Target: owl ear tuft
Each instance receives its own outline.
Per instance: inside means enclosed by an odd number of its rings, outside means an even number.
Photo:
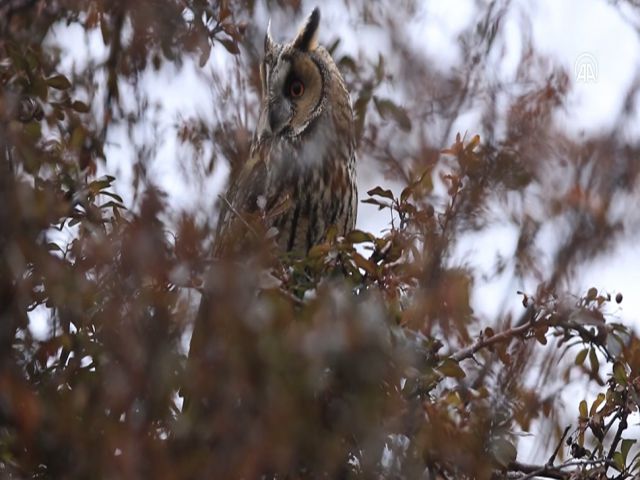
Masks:
[[[317,37],[320,18],[320,12],[317,6],[308,17],[304,25],[297,35],[293,43],[294,47],[303,51],[313,51],[317,46]]]
[[[274,49],[274,45],[275,43],[271,35],[271,19],[269,19],[266,33],[264,43],[264,49],[265,53],[267,53]]]

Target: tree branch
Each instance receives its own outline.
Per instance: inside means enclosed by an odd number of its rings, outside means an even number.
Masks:
[[[478,351],[493,345],[508,341],[514,338],[524,336],[531,328],[531,323],[527,323],[520,326],[514,327],[489,337],[482,335],[470,346],[462,349],[450,356],[453,360],[460,361],[464,359],[470,358]]]

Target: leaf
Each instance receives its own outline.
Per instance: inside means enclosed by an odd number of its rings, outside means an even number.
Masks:
[[[377,275],[377,270],[376,265],[371,261],[365,258],[361,255],[355,251],[352,256],[353,260],[358,268],[361,268],[370,275]]]
[[[113,177],[109,176],[104,176],[100,178],[89,183],[88,188],[91,193],[96,194],[102,190],[112,185]]]
[[[353,108],[355,115],[355,122],[356,138],[359,143],[362,137],[364,129],[364,124],[368,105],[371,99],[371,89],[364,89],[360,94],[358,98],[354,104]]]
[[[25,133],[33,140],[36,141],[40,139],[42,135],[42,128],[40,123],[36,121],[32,121],[25,125],[24,129]]]
[[[598,360],[596,352],[594,348],[591,348],[589,352],[589,357],[590,365],[593,375],[597,375],[599,371],[599,360]]]
[[[590,407],[589,415],[592,416],[596,413],[598,408],[605,399],[606,398],[605,394],[601,393],[599,393],[597,397],[592,404],[591,409]]]
[[[117,202],[111,201],[109,201],[97,207],[100,209],[112,208],[117,209],[121,209],[126,210],[126,207],[122,204]]]
[[[440,373],[447,377],[459,378],[463,378],[467,375],[465,373],[456,361],[451,359],[446,359],[436,368]]]
[[[501,467],[506,468],[513,462],[516,460],[517,455],[517,451],[515,447],[512,443],[507,440],[503,438],[499,438],[492,441],[490,449],[492,455],[494,459]]]
[[[628,381],[626,370],[624,366],[620,361],[616,361],[613,366],[613,376],[617,383],[621,385],[627,385]]]
[[[378,209],[381,210],[384,208],[391,208],[391,205],[377,200],[372,198],[367,199],[361,200],[361,203],[365,203],[374,205],[378,206]]]
[[[47,242],[47,250],[50,251],[58,251],[62,253],[64,253],[64,251],[60,246],[53,242],[49,242],[48,244]]]
[[[575,364],[578,365],[583,365],[584,362],[589,351],[589,349],[585,348],[578,352],[578,353],[575,358]]]
[[[316,245],[310,249],[308,253],[308,257],[313,259],[314,258],[324,257],[331,249],[331,246],[327,243],[321,243],[323,244]]]
[[[204,67],[207,62],[209,59],[211,51],[211,45],[208,40],[202,46],[202,50],[201,54],[199,58],[199,66],[200,68]]]
[[[401,203],[403,203],[412,195],[416,185],[415,184],[411,184],[403,189],[401,193],[400,198]]]
[[[588,290],[587,294],[586,299],[590,301],[591,301],[595,300],[598,294],[598,290],[594,287],[592,287]]]
[[[36,76],[33,80],[32,88],[34,93],[38,96],[41,100],[46,101],[48,97],[47,81],[40,76]]]
[[[223,45],[228,52],[234,55],[236,55],[240,53],[240,51],[237,42],[233,40],[227,39],[216,39],[217,41]]]
[[[327,47],[327,51],[333,56],[335,52],[341,41],[341,40],[339,37],[335,40]]]
[[[122,197],[114,193],[105,191],[100,191],[102,192],[98,192],[102,195],[105,195],[110,197],[120,203],[124,203]]]
[[[375,68],[375,75],[377,83],[379,84],[382,80],[384,78],[385,68],[384,56],[381,54],[379,54],[378,62]]]
[[[73,131],[70,138],[69,142],[69,146],[74,149],[79,150],[81,147],[86,137],[87,133],[85,129],[84,129],[82,125],[78,125]]]
[[[615,452],[613,456],[613,462],[617,470],[622,471],[624,470],[624,466],[625,464],[623,456],[620,452]]]
[[[476,148],[476,146],[478,146],[480,142],[480,136],[477,134],[470,140],[465,148],[468,152],[470,152]]]
[[[366,192],[370,196],[379,196],[393,200],[394,196],[391,190],[381,188],[381,187],[378,186]]]
[[[72,102],[71,108],[80,113],[85,113],[89,112],[90,108],[89,105],[88,105],[81,101],[76,101]]]
[[[391,117],[398,125],[402,130],[407,131],[411,130],[412,126],[411,121],[405,109],[397,105],[390,100],[386,99],[379,99],[374,96],[374,103],[378,112],[384,120]]]
[[[218,22],[222,23],[223,21],[231,15],[231,10],[228,5],[228,1],[222,1],[224,2],[219,2],[221,3],[220,8],[218,14]]]
[[[51,87],[60,90],[70,89],[71,85],[70,81],[63,75],[59,74],[53,76],[46,79],[46,83]]]
[[[621,443],[621,452],[623,459],[624,463],[626,463],[628,455],[629,452],[631,448],[637,441],[638,440],[632,439],[623,439]]]
[[[357,72],[358,70],[357,64],[353,58],[347,55],[344,55],[340,60],[338,64],[341,70],[343,71],[346,69],[351,71],[352,72]]]
[[[585,419],[589,417],[588,416],[587,404],[586,400],[582,400],[579,405],[579,409],[580,417],[585,418]]]
[[[111,34],[109,22],[106,16],[100,15],[100,28],[103,41],[103,42],[105,46],[109,45],[111,38]]]
[[[536,339],[540,344],[545,345],[547,344],[546,332],[548,329],[548,327],[543,327],[535,329],[534,334],[536,338]]]
[[[346,238],[349,243],[354,244],[371,242],[375,239],[372,234],[359,230],[353,230],[347,234]]]

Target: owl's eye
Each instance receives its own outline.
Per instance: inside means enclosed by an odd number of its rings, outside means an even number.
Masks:
[[[304,93],[304,85],[301,80],[295,79],[290,83],[289,88],[289,93],[292,97],[296,98],[297,97],[301,97]]]

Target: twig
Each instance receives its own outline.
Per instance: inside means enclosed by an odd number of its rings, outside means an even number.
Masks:
[[[616,433],[614,439],[611,444],[609,451],[607,455],[607,460],[611,461],[612,459],[618,444],[620,442],[622,434],[627,427],[628,427],[627,420],[628,413],[625,407],[623,407],[623,412],[620,413],[620,419]],[[623,402],[626,404],[626,394]]]
[[[573,471],[565,471],[574,467],[584,467],[611,466],[615,467],[612,461],[608,459],[599,459],[595,460],[574,460],[566,462],[556,466],[544,465],[545,466],[537,465],[525,464],[518,462],[509,463],[508,470],[512,472],[518,472],[526,474],[517,480],[524,480],[533,478],[539,476],[547,478],[558,479],[563,480],[571,478]]]
[[[477,351],[490,346],[510,340],[513,338],[523,336],[528,332],[531,327],[531,323],[529,323],[509,329],[489,337],[480,336],[471,346],[462,349],[450,356],[451,359],[458,361],[472,357]]]
[[[551,456],[547,462],[547,466],[552,466],[563,443],[571,427],[572,426],[567,426],[564,431],[560,439],[556,448]]]
[[[545,319],[540,319],[534,322],[535,318],[535,312],[532,307],[528,307],[521,319],[526,319],[526,323],[520,323],[516,326],[506,330],[487,338],[482,335],[471,345],[449,356],[452,360],[459,361],[472,357],[475,353],[484,348],[500,343],[505,342],[517,337],[525,337],[532,327],[539,326],[555,327],[560,329],[573,330],[579,333],[583,340],[591,343],[597,346],[605,355],[610,362],[613,358],[607,348],[600,343],[595,335],[581,325],[573,322],[556,318],[550,316]]]
[[[564,472],[558,467],[551,467],[547,465],[542,466],[536,465],[525,464],[518,462],[512,462],[509,466],[509,470],[526,474],[518,480],[524,480],[538,476],[542,476],[548,478],[564,480],[570,478],[570,473]]]
[[[224,195],[217,196],[226,204],[229,209],[247,228],[251,234],[258,238],[258,234],[253,228],[242,216],[231,204],[228,200]]]

